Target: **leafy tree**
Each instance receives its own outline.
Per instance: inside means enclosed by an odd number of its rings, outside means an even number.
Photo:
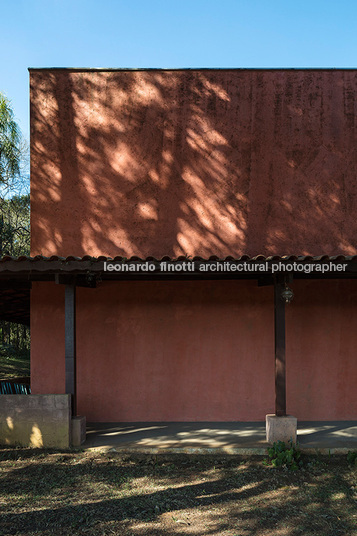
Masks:
[[[2,199],[0,202],[0,256],[5,254],[14,256],[27,255],[30,253],[30,203],[29,194],[24,195],[14,195],[8,199]]]
[[[0,92],[0,256],[7,254],[16,256],[29,254],[30,246],[30,203],[28,191],[28,147],[23,139],[19,128],[14,118],[14,114],[9,101],[4,95]],[[0,379],[6,377],[7,370],[4,366],[14,351],[16,355],[22,355],[25,350],[26,362],[29,363],[29,327],[4,321],[0,321]]]
[[[29,228],[30,208],[28,190],[28,148],[26,143],[23,139],[19,128],[14,118],[14,114],[9,100],[0,91],[0,256],[7,254],[15,256],[29,254],[30,229]]]
[[[0,95],[0,182],[5,184],[10,180],[19,176],[20,172],[21,153],[20,149],[21,141],[21,135],[20,130],[14,118],[14,114],[9,101],[1,92]]]

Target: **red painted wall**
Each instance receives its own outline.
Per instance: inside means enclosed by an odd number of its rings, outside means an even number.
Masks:
[[[284,70],[102,71],[32,70],[31,75],[31,160],[32,254],[145,256],[273,254],[357,254],[356,112],[357,70]],[[78,409],[90,420],[261,420],[274,409],[274,364],[273,299],[271,287],[258,288],[254,282],[201,282],[158,282],[104,283],[97,289],[78,289]],[[287,309],[288,411],[302,419],[355,419],[357,412],[357,362],[355,358],[356,282],[295,281],[295,302]],[[60,285],[34,283],[32,293],[32,392],[64,392],[64,289]]]
[[[334,419],[339,420],[357,420],[357,398],[356,394],[357,378],[357,362],[356,355],[357,289],[356,280],[344,281],[313,281],[295,281],[293,285],[295,296],[291,306],[287,307],[287,392],[289,412],[302,420]]]
[[[77,336],[78,370],[78,411],[92,421],[205,421],[264,420],[266,414],[274,411],[274,354],[273,295],[271,287],[258,287],[254,281],[181,282],[123,282],[103,283],[96,289],[78,289],[78,323]],[[355,339],[357,289],[353,282],[297,281],[293,285],[296,298],[287,309],[287,393],[288,411],[302,420],[354,419],[357,413]],[[36,310],[43,309],[32,318],[32,388],[34,393],[63,392],[64,385],[63,310],[64,286],[49,284],[34,284],[32,295]]]
[[[64,311],[64,287],[59,285],[33,282],[31,293],[31,387],[34,393],[51,394],[61,394],[65,392],[65,362],[64,358],[65,352],[64,324],[65,320]]]
[[[155,256],[269,254],[356,254],[357,218],[356,148],[357,144],[356,112],[357,70],[217,70],[163,71],[101,71],[31,70],[31,160],[32,254]]]

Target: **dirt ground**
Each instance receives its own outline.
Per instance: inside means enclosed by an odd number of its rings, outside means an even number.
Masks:
[[[158,456],[106,454],[85,451],[63,452],[1,448],[0,453],[0,535],[48,536],[57,535],[182,536],[186,535],[233,536],[288,536],[308,535],[331,536],[357,536],[357,467],[348,463],[346,456],[305,457],[302,470],[292,471],[267,465],[263,458],[246,458],[235,456],[156,455]]]

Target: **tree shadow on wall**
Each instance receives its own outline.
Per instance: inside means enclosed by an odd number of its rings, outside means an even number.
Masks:
[[[32,206],[32,254],[154,256],[202,255],[237,256],[244,254],[354,254],[357,225],[353,216],[357,207],[357,187],[354,180],[356,163],[356,136],[351,119],[355,83],[352,72],[202,70],[198,71],[86,71],[57,70],[31,72]]]

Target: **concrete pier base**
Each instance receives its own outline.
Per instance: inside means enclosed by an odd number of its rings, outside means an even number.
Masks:
[[[77,417],[72,417],[71,422],[71,446],[77,447],[81,445],[85,442],[86,438],[86,416],[75,416]]]
[[[273,443],[278,441],[282,441],[288,443],[291,439],[294,444],[297,440],[297,418],[292,416],[285,416],[281,417],[274,414],[270,414],[266,416],[266,439],[268,443]]]

